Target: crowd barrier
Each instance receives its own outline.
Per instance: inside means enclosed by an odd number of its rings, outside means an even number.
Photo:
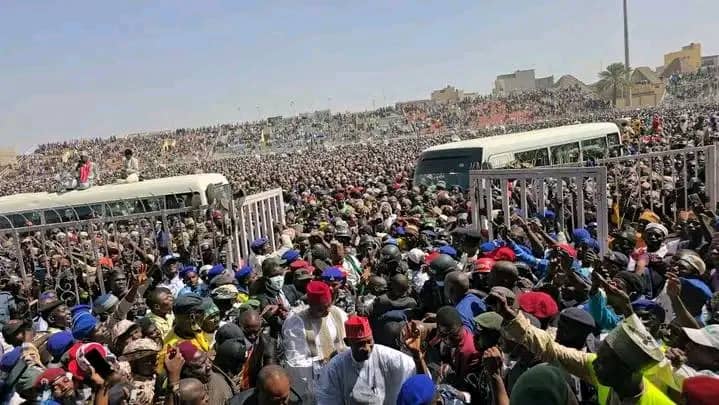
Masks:
[[[244,259],[248,258],[250,254],[250,244],[255,240],[259,238],[267,238],[273,250],[279,249],[280,242],[275,231],[275,225],[285,225],[285,208],[281,187],[268,191],[247,196],[241,199],[237,203],[237,219],[236,223],[238,238],[238,251],[240,256]]]
[[[56,289],[65,301],[77,303],[81,301],[80,292],[103,293],[110,289],[108,277],[118,259],[134,271],[142,271],[141,255],[150,255],[156,260],[169,252],[178,253],[184,258],[195,263],[221,260],[227,263],[237,264],[249,257],[251,241],[266,236],[274,250],[281,244],[274,230],[274,225],[286,223],[281,188],[245,197],[233,202],[229,184],[214,187],[208,206],[198,206],[196,202],[179,204],[183,208],[169,209],[162,198],[152,202],[162,204],[149,207],[147,199],[125,200],[112,206],[104,204],[44,211],[41,219],[34,217],[22,222],[28,226],[12,226],[18,222],[18,217],[9,218],[0,213],[0,268],[5,275],[16,275],[33,282],[39,290]]]
[[[607,251],[608,230],[608,214],[607,169],[603,167],[544,167],[546,168],[516,169],[470,170],[470,190],[472,202],[473,223],[491,239],[498,237],[497,227],[502,226],[510,228],[512,224],[512,217],[516,215],[526,219],[540,216],[545,217],[549,210],[555,213],[554,220],[558,231],[569,233],[576,227],[584,227],[590,215],[597,224],[597,236],[602,254]]]
[[[716,145],[696,147],[609,158],[597,160],[596,164],[608,168],[611,193],[615,200],[642,205],[651,210],[656,211],[676,222],[680,211],[693,208],[689,196],[699,189],[692,190],[692,179],[697,178],[704,184],[704,191],[699,193],[708,210],[716,210],[719,199],[719,183]],[[658,200],[662,206],[655,206]]]

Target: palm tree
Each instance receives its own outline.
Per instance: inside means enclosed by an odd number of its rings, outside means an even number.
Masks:
[[[627,70],[624,64],[620,62],[610,64],[604,71],[599,72],[600,81],[597,84],[599,91],[603,93],[611,89],[613,105],[616,106],[617,100],[620,90],[623,90],[628,84],[626,80]]]

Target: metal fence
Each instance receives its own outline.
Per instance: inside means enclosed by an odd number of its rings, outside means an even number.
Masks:
[[[607,169],[603,167],[586,167],[578,168],[556,167],[545,168],[481,170],[470,170],[470,190],[471,190],[473,222],[480,230],[488,232],[489,238],[493,239],[498,236],[497,227],[502,226],[510,228],[513,215],[528,218],[545,215],[549,210],[555,213],[554,221],[558,232],[570,232],[573,228],[584,227],[590,219],[597,224],[597,237],[602,255],[606,251],[609,229],[608,216]]]
[[[273,251],[280,247],[280,242],[275,231],[275,225],[280,224],[285,225],[285,210],[283,196],[281,188],[271,190],[247,196],[237,202],[237,219],[238,249],[239,255],[243,258],[249,257],[250,253],[250,243],[256,239],[264,237],[268,239],[271,244]]]
[[[689,196],[695,193],[709,210],[716,210],[719,199],[719,183],[716,145],[705,146],[609,158],[597,160],[595,164],[607,167],[611,193],[615,200],[624,208],[631,205],[655,211],[662,216],[675,222],[680,211],[693,209]]]

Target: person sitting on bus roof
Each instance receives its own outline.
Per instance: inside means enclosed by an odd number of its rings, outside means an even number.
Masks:
[[[80,159],[76,167],[77,175],[77,189],[81,190],[86,189],[93,186],[97,176],[95,164],[91,161],[88,152],[81,152]]]
[[[133,151],[130,149],[126,149],[124,152],[123,167],[122,177],[123,177],[122,181],[126,183],[131,183],[139,181],[140,172],[138,160],[133,155]]]

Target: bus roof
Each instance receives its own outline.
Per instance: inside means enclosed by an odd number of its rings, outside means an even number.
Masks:
[[[83,190],[75,190],[59,193],[55,192],[29,193],[0,197],[0,213],[26,212],[51,208],[86,205],[96,203],[143,197],[150,197],[199,191],[205,190],[211,184],[228,184],[227,179],[223,175],[215,173],[169,177],[124,184],[113,184],[93,187]]]
[[[438,145],[429,148],[422,152],[429,152],[467,148],[482,148],[486,150],[483,155],[487,157],[495,154],[517,149],[518,145],[526,144],[534,148],[544,147],[555,144],[561,144],[594,137],[611,133],[618,133],[619,129],[615,123],[605,122],[607,123],[597,123],[579,124],[514,133],[505,134],[488,137],[466,140]]]

